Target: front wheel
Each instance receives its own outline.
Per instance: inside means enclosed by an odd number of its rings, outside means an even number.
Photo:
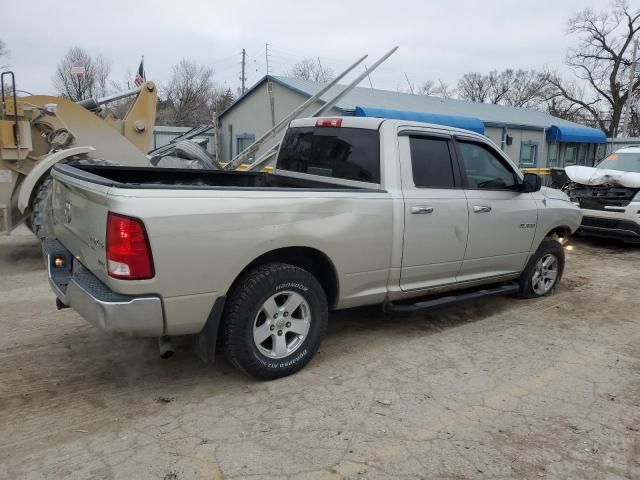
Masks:
[[[518,296],[525,298],[531,298],[545,296],[551,294],[562,276],[565,262],[564,250],[562,246],[558,241],[551,239],[545,239],[540,245],[536,252],[530,259],[524,271],[518,280],[521,289]]]
[[[259,267],[241,278],[230,294],[225,310],[223,325],[223,338],[224,352],[228,361],[243,371],[259,379],[268,380],[283,377],[299,371],[309,362],[318,349],[327,327],[328,309],[325,293],[315,277],[305,270],[288,264],[270,263]]]

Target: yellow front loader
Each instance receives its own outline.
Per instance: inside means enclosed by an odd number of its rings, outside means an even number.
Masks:
[[[147,82],[138,88],[99,99],[88,99],[77,103],[61,97],[41,95],[16,97],[14,73],[5,71],[0,77],[1,92],[0,105],[0,233],[7,233],[23,222],[41,239],[52,233],[50,170],[56,163],[78,161],[89,163],[102,163],[106,160],[122,165],[133,166],[150,166],[146,154],[152,142],[157,102],[157,89],[153,82]],[[106,104],[132,96],[136,96],[123,119],[118,119],[110,115],[103,115],[101,111]]]

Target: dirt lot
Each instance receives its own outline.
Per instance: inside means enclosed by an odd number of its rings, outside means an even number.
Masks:
[[[350,478],[552,478],[599,479],[640,478],[640,249],[612,243],[580,240],[568,255],[566,275],[555,296],[529,301],[499,298],[400,319],[381,314],[378,308],[358,309],[331,315],[329,333],[318,356],[297,376],[261,384],[234,371],[222,359],[213,367],[204,366],[185,350],[168,360],[159,360],[155,341],[107,337],[89,326],[74,311],[57,311],[45,277],[37,243],[25,234],[0,239],[0,479],[90,478],[142,479],[283,478],[291,479]]]

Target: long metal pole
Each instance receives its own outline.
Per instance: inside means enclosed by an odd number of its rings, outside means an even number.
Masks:
[[[243,47],[242,52],[242,60],[241,65],[242,63],[241,74],[241,95],[244,95],[246,90],[245,81],[246,80],[245,73],[246,55],[246,51]]]
[[[312,116],[314,117],[321,116],[323,113],[331,108],[375,69],[395,52],[400,47],[396,46],[389,51],[367,69],[347,86],[342,92],[319,108]]]
[[[633,59],[631,65],[629,77],[629,84],[628,88],[627,97],[625,104],[623,131],[622,136],[626,138],[628,135],[630,120],[630,106],[632,102],[633,90],[633,86],[635,79],[635,72],[637,60],[638,40],[635,40],[634,44],[633,55]]]
[[[326,109],[330,108],[361,82],[366,77],[398,49],[397,45],[388,52],[363,73],[344,88],[341,92],[318,109],[312,116],[315,117],[320,116]],[[273,155],[281,143],[279,142],[272,146],[269,150],[259,157],[254,163],[249,166],[248,170],[255,170],[268,161]]]
[[[333,87],[345,76],[366,59],[368,55],[364,55],[333,80],[326,85],[317,93],[308,99],[302,104],[291,112],[273,127],[264,134],[245,150],[237,155],[225,166],[224,170],[234,170],[256,152],[264,142],[272,138],[293,119],[295,118],[309,106],[316,102],[320,97]]]

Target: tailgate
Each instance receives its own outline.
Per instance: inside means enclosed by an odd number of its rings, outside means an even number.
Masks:
[[[108,200],[107,193],[110,187],[94,183],[89,180],[82,179],[54,169],[52,175],[54,179],[53,192],[53,212],[55,223],[54,229],[57,240],[73,254],[77,260],[104,282],[108,281],[106,270],[106,254],[105,245],[108,208]]]

